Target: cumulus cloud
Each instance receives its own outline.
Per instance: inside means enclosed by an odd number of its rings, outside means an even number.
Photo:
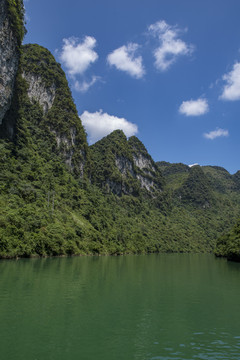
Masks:
[[[94,113],[87,112],[89,111],[84,111],[80,117],[85,128],[88,134],[90,145],[115,130],[119,129],[123,130],[127,137],[134,135],[138,132],[138,128],[136,124],[131,123],[124,118],[120,118],[112,115],[110,115],[101,110]]]
[[[217,129],[208,133],[204,133],[203,136],[207,139],[214,140],[216,138],[221,137],[225,137],[229,136],[229,134],[228,130],[223,129],[219,128],[217,128]]]
[[[92,87],[96,82],[101,80],[101,77],[97,76],[92,76],[92,77],[91,81],[85,81],[85,80],[81,82],[77,80],[76,82],[75,80],[74,86],[75,90],[80,92],[84,93],[88,91],[90,87]]]
[[[133,77],[138,78],[142,78],[145,73],[145,70],[142,62],[142,58],[141,56],[135,57],[135,55],[138,49],[139,49],[139,45],[135,43],[130,43],[126,46],[123,46],[115,50],[107,56],[107,61],[109,65],[114,66],[119,70],[126,72]]]
[[[206,99],[200,99],[202,98],[195,100],[183,101],[180,107],[179,108],[179,112],[187,116],[199,116],[204,114],[208,112],[209,110],[209,108],[208,103]]]
[[[186,55],[190,55],[193,51],[194,48],[193,45],[185,43],[184,41],[179,38],[181,31],[178,27],[169,25],[163,20],[161,20],[149,26],[148,29],[149,32],[152,36],[157,37],[160,43],[160,46],[154,50],[155,64],[156,68],[162,71],[166,71],[177,59],[179,56]]]
[[[225,84],[221,97],[220,95],[220,99],[233,101],[236,100],[240,100],[240,62],[234,64],[233,69],[233,70],[223,76],[223,80],[227,81],[226,82],[226,86]]]
[[[62,50],[60,56],[61,61],[67,69],[69,75],[73,76],[78,75],[82,75],[88,68],[88,67],[98,59],[98,54],[93,50],[96,45],[96,38],[89,36],[85,36],[82,42],[77,38],[73,37],[67,39],[63,39],[63,45]]]

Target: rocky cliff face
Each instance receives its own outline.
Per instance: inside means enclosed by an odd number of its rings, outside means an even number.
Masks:
[[[42,117],[39,123],[38,119],[38,126],[46,129],[46,131],[50,132],[54,142],[53,147],[58,154],[62,157],[69,169],[76,172],[83,177],[85,164],[87,163],[88,149],[85,132],[76,110],[65,75],[61,67],[56,61],[51,53],[47,49],[35,44],[24,45],[22,50],[21,63],[22,77],[26,85],[26,89],[28,101],[33,105],[38,104],[42,111]]]
[[[147,151],[145,147],[137,137],[134,136],[129,139],[128,143],[130,147],[133,158],[133,160],[136,170],[136,178],[139,180],[141,188],[145,189],[149,192],[161,191],[164,184],[163,178],[161,172]]]
[[[27,82],[27,94],[32,104],[33,103],[37,102],[41,107],[45,116],[53,106],[56,95],[56,92],[61,83],[59,80],[59,74],[64,78],[64,74],[61,70],[60,66],[56,63],[54,58],[48,50],[38,45],[34,44],[30,45],[31,44],[23,46],[22,61],[21,67],[23,79]],[[55,77],[54,72],[57,72]]]
[[[33,73],[27,73],[23,72],[22,75],[28,84],[28,96],[32,103],[35,101],[39,103],[43,110],[44,115],[46,115],[53,105],[56,93],[56,84],[54,83],[48,87],[46,87],[42,81],[42,80],[41,76],[38,76]]]
[[[103,188],[108,192],[111,192],[120,196],[123,194],[129,194],[138,195],[141,190],[144,190],[153,196],[156,192],[161,192],[164,182],[161,173],[144,146],[137,137],[131,137],[128,141],[122,130],[117,130],[112,133],[95,144],[90,147],[94,165],[93,167],[92,182]]]
[[[18,68],[19,59],[18,42],[11,25],[8,9],[8,4],[7,0],[1,0],[0,3],[0,123],[1,125],[7,110],[9,109],[11,102],[16,75]]]

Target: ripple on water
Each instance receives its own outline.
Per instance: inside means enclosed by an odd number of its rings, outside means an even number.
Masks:
[[[232,336],[226,332],[222,332],[217,335],[216,331],[210,331],[208,332],[194,332],[192,336],[198,338],[201,334],[201,342],[190,342],[185,344],[181,343],[179,345],[170,347],[171,346],[161,348],[163,349],[158,351],[162,353],[158,355],[150,357],[149,360],[189,360],[193,359],[208,360],[239,360],[240,356],[240,344],[239,342],[240,336]],[[158,343],[154,343],[161,347],[161,343]],[[217,338],[220,337],[221,339]]]

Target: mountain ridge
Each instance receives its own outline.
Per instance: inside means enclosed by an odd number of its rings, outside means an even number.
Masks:
[[[0,215],[0,258],[11,258],[31,256],[80,255],[89,254],[117,254],[163,252],[213,252],[220,234],[228,232],[240,216],[239,172],[231,176],[226,170],[219,167],[189,167],[183,164],[170,164],[166,162],[154,162],[143,143],[135,136],[128,139],[121,130],[117,130],[92,145],[88,146],[85,132],[75,106],[64,72],[48,50],[36,44],[29,44],[15,49],[19,57],[19,64],[10,96],[11,102],[10,108],[5,112],[0,130],[0,204],[2,211]],[[19,44],[21,32],[18,26],[24,26],[22,22],[22,2],[19,0],[15,10],[19,12],[19,21],[12,22],[16,44]],[[7,6],[10,0],[4,0]]]

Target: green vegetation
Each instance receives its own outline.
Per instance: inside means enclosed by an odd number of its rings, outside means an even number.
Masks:
[[[140,178],[152,184],[151,188],[151,192],[159,193],[164,185],[164,180],[161,173],[144,146],[137,137],[130,137],[128,141],[122,130],[116,130],[90,147],[91,155],[93,161],[92,182],[101,188],[107,193],[111,191],[117,195],[126,194],[136,196],[138,196],[143,193],[148,194],[144,189],[139,180]],[[147,163],[146,168],[137,166],[138,159],[143,159]]]
[[[219,256],[226,257],[230,260],[236,261],[240,262],[240,220],[238,220],[238,221],[232,229],[227,233],[223,235],[218,239],[215,251],[216,256]]]
[[[240,220],[238,219],[233,227],[228,232],[227,229],[223,229],[223,234],[219,237],[216,244],[215,253],[218,256],[227,257],[229,260],[240,261]],[[240,188],[239,184],[240,174],[240,170],[235,174],[231,176],[225,169],[218,169],[218,173],[220,170],[222,174],[221,178],[217,177],[216,184],[219,190],[223,193],[227,192],[229,199],[234,199],[237,203],[239,200],[239,192]],[[233,211],[234,207],[234,203],[233,205],[231,211]],[[216,172],[216,167],[214,169]]]
[[[189,166],[185,165],[181,163],[172,164],[167,162],[161,161],[163,162],[158,162],[156,163],[162,174],[167,180],[166,186],[168,189],[175,190],[179,188],[184,182],[187,178],[190,170]]]
[[[25,15],[23,0],[7,0],[7,4],[9,17],[11,27],[16,38],[19,49],[20,48],[23,38],[26,32],[26,29],[24,25],[25,24],[24,17],[24,13]]]
[[[200,166],[193,166],[190,171],[188,176],[180,188],[176,192],[176,194],[183,203],[188,204],[194,206],[206,208],[211,206],[214,202],[214,198],[212,190],[210,186],[210,183]]]
[[[36,44],[23,45],[21,64],[22,71],[24,72],[25,76],[32,75],[37,79],[41,79],[42,85],[47,89],[53,87],[56,92],[53,104],[45,116],[41,115],[41,120],[37,119],[37,124],[45,133],[44,137],[46,142],[45,146],[52,148],[52,151],[61,156],[66,161],[76,174],[82,174],[82,163],[89,167],[88,147],[85,132],[73,101],[72,97],[65,74],[50,52],[46,49]],[[60,143],[59,147],[57,143],[57,138]]]
[[[138,183],[133,176],[134,168],[132,155],[128,145],[127,138],[121,130],[117,130],[90,147],[91,155],[93,162],[92,174],[91,179],[93,183],[107,192],[112,191],[119,195],[125,192],[130,192],[138,196],[140,188]],[[123,176],[119,168],[125,168],[125,176]],[[119,163],[119,167],[115,165],[117,160]],[[112,183],[112,186],[109,184]]]
[[[191,169],[184,164],[154,163],[143,144],[135,137],[128,139],[119,129],[88,148],[85,132],[78,115],[64,73],[49,51],[37,45],[25,45],[22,50],[11,108],[7,113],[0,129],[1,136],[0,145],[0,258],[28,256],[41,256],[99,254],[115,254],[161,252],[213,252],[217,238],[231,228],[240,214],[239,175],[231,176],[222,168],[196,166]],[[28,76],[36,78],[45,89],[55,88],[55,95],[52,106],[45,112],[37,100],[28,98]],[[10,128],[15,136],[9,137]]]
[[[136,136],[131,136],[128,141],[128,145],[130,148],[133,158],[138,159],[138,161],[144,160],[148,164],[144,164],[143,168],[136,167],[136,173],[141,177],[145,178],[154,183],[154,187],[150,190],[153,192],[156,192],[156,196],[158,195],[157,192],[162,190],[165,185],[165,180],[159,168],[155,163],[152,158],[143,144]]]
[[[164,176],[174,175],[178,173],[187,173],[190,171],[190,167],[186,165],[181,163],[177,163],[173,164],[163,161],[156,163],[159,168]]]

